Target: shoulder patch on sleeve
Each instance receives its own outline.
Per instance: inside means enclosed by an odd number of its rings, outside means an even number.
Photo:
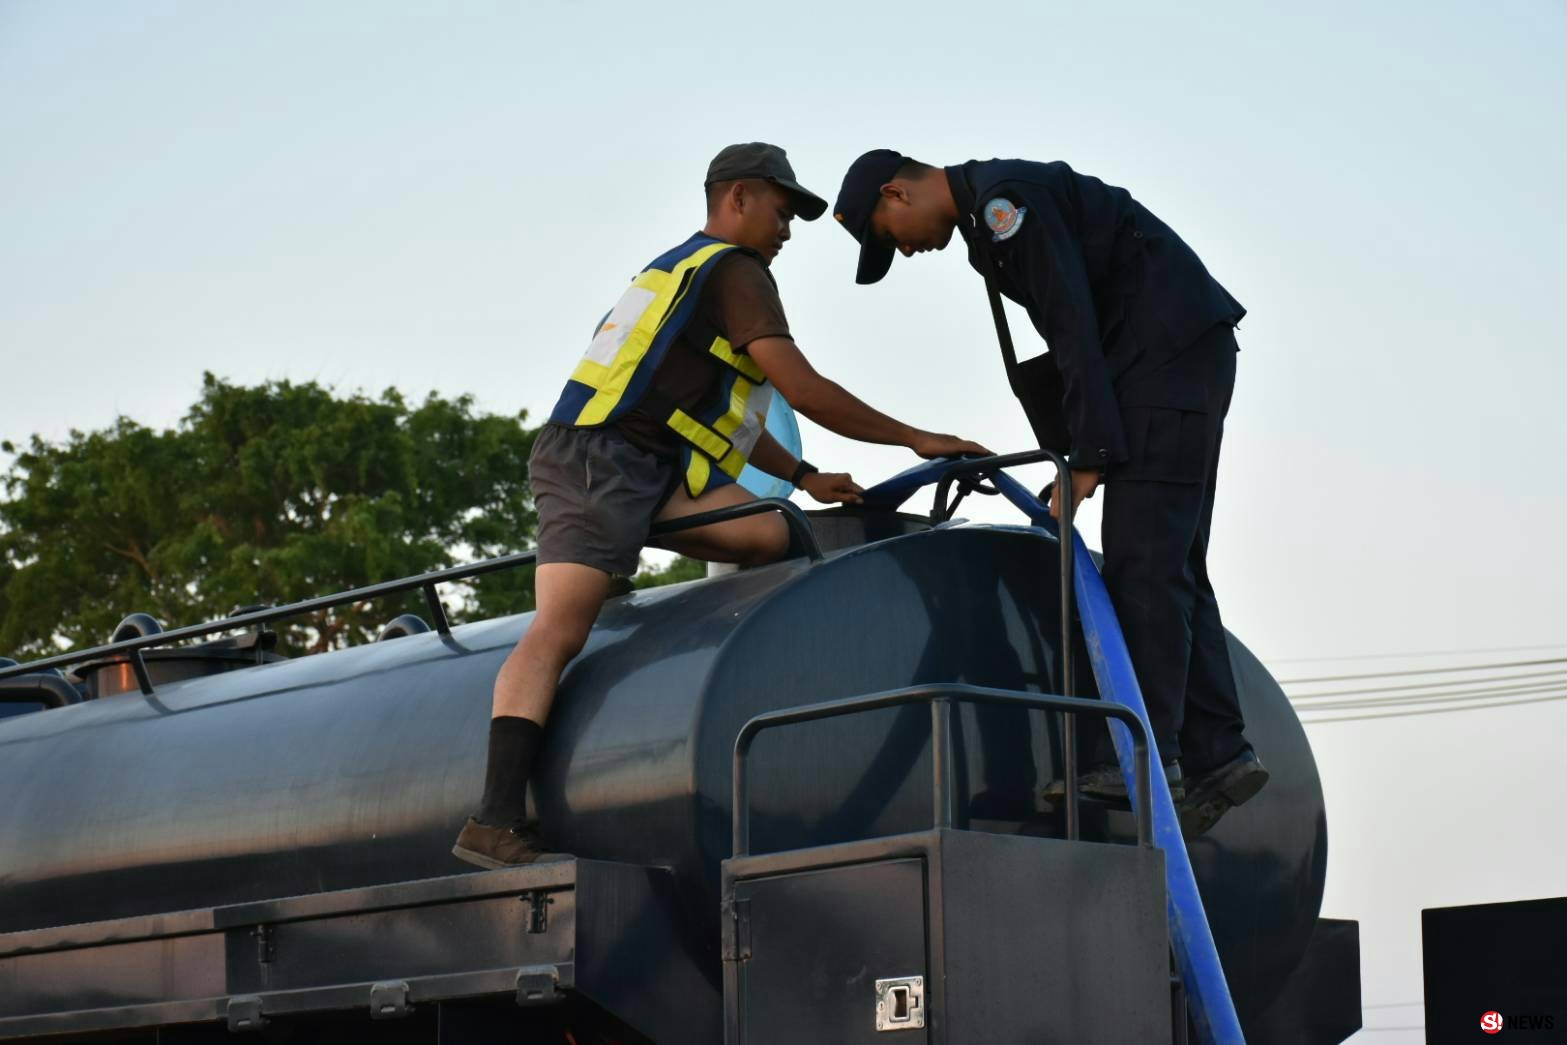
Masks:
[[[1016,207],[1011,201],[1003,197],[993,197],[984,205],[983,212],[987,226],[993,233],[993,241],[1003,241],[1015,235],[1022,223],[1028,209]]]

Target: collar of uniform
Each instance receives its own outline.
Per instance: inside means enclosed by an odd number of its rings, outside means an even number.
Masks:
[[[944,172],[948,180],[948,184],[959,213],[957,227],[966,242],[972,239],[977,230],[976,199],[967,171],[969,164],[945,167]]]

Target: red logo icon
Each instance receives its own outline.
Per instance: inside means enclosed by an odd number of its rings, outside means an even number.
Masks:
[[[1504,1028],[1504,1018],[1498,1011],[1488,1011],[1481,1016],[1480,1027],[1486,1034],[1496,1034]]]

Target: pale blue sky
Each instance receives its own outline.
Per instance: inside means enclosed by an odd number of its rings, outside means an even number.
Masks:
[[[1284,676],[1299,658],[1567,642],[1562,622],[1566,338],[1561,308],[1567,216],[1567,6],[1558,0],[1491,4],[933,5],[86,3],[0,1],[0,438],[105,426],[119,413],[165,426],[195,398],[203,367],[239,381],[313,378],[348,388],[474,393],[487,410],[545,413],[595,323],[633,272],[701,223],[701,178],[710,155],[729,141],[763,139],[785,145],[803,182],[830,199],[847,164],[863,149],[888,145],[936,163],[997,155],[1061,160],[1127,188],[1184,235],[1250,312],[1227,437],[1212,562],[1228,623]],[[1363,918],[1367,1003],[1420,998],[1418,907],[1567,892],[1567,857],[1560,844],[1495,860],[1472,836],[1536,837],[1536,813],[1566,798],[1547,739],[1567,727],[1567,706],[1545,705],[1311,728],[1329,793],[1333,845],[1327,913]],[[854,244],[829,222],[801,224],[775,267],[799,344],[822,370],[899,416],[1015,450],[1029,442],[1007,395],[980,285],[956,252],[899,262],[881,286],[853,286]],[[911,463],[905,452],[856,446],[807,426],[808,456],[870,482]],[[1471,782],[1453,807],[1455,761]]]

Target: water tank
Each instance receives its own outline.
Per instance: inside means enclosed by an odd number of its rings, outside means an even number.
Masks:
[[[0,932],[462,873],[449,847],[481,791],[493,678],[532,615],[519,615],[311,656],[196,677],[0,721]],[[850,511],[819,525],[844,547],[818,562],[801,559],[613,599],[565,676],[529,799],[554,847],[584,856],[670,867],[678,884],[690,946],[718,976],[718,872],[729,847],[730,758],[735,735],[747,718],[772,709],[935,681],[1053,692],[1057,668],[1057,545],[1036,529],[978,526],[927,528],[905,518],[854,518]],[[1235,668],[1252,741],[1275,774],[1267,790],[1189,847],[1242,1016],[1271,1002],[1305,949],[1320,909],[1327,843],[1320,786],[1306,737],[1281,691],[1259,662],[1232,639]],[[754,748],[752,847],[757,852],[922,829],[929,825],[929,716],[923,708],[903,708],[767,732]],[[1037,798],[1059,749],[1054,720],[1041,713],[965,707],[955,717],[959,827],[1048,834],[1059,830],[1057,814]],[[1084,835],[1131,837],[1130,816],[1085,806]]]

